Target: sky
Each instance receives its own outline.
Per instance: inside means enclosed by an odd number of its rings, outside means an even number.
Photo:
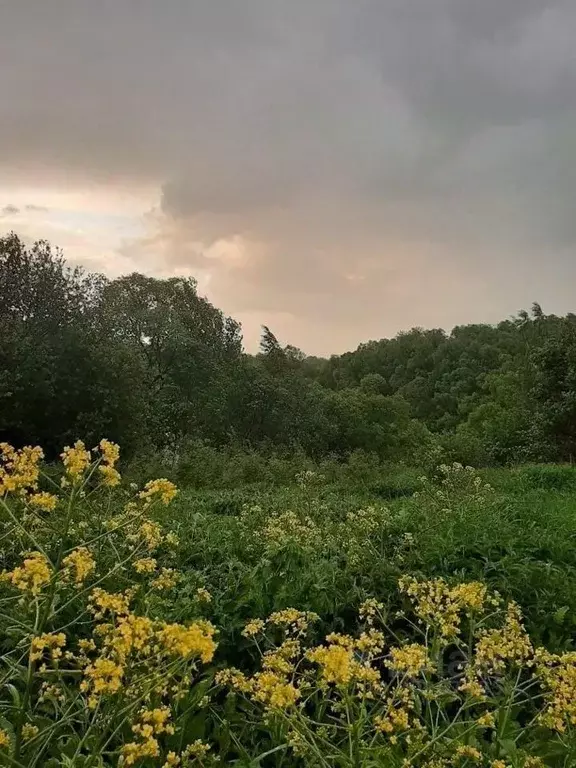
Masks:
[[[69,261],[112,276],[136,271],[159,276],[195,276],[201,293],[242,323],[247,350],[256,350],[260,324],[269,325],[281,342],[294,344],[309,354],[329,355],[414,326],[444,327],[473,322],[496,322],[538,301],[549,314],[576,311],[576,5],[574,0],[245,0],[0,0],[0,234],[13,230],[26,239],[44,238],[61,247]]]

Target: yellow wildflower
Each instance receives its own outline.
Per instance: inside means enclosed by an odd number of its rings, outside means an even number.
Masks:
[[[271,614],[268,619],[268,623],[280,626],[290,633],[299,633],[304,632],[311,621],[319,620],[319,616],[315,613],[311,612],[302,611],[292,608],[288,608]]]
[[[66,637],[64,633],[45,633],[32,639],[30,654],[30,660],[34,661],[42,658],[45,650],[50,650],[52,659],[56,660],[62,656],[62,649],[66,644]]]
[[[115,487],[119,485],[121,481],[121,475],[114,467],[103,464],[100,464],[98,468],[99,473],[102,475],[102,481],[103,485],[110,487]]]
[[[79,547],[63,558],[62,564],[65,578],[74,581],[77,586],[81,585],[90,574],[94,572],[96,568],[96,564],[88,548],[84,547]]]
[[[151,737],[141,742],[129,742],[122,747],[122,765],[130,766],[133,765],[141,759],[149,757],[157,757],[160,753],[158,741],[155,738]]]
[[[147,738],[150,734],[157,735],[164,733],[173,734],[175,729],[173,725],[168,722],[171,715],[169,707],[159,707],[151,710],[145,710],[140,713],[140,718],[141,722],[132,726],[132,731],[137,734]]]
[[[86,450],[85,445],[82,440],[77,440],[72,447],[66,446],[61,455],[62,460],[67,473],[73,480],[78,480],[82,475],[90,463],[91,456],[90,451]]]
[[[25,742],[29,741],[37,736],[39,732],[38,726],[29,723],[25,723],[22,728],[22,738]]]
[[[139,538],[144,541],[147,547],[150,552],[158,548],[158,547],[162,541],[162,529],[156,522],[149,520],[144,520],[141,524],[136,538]]]
[[[154,572],[157,566],[157,562],[156,559],[150,557],[148,558],[142,558],[138,560],[134,561],[133,565],[137,573],[141,574]]]
[[[89,599],[91,605],[91,609],[94,614],[95,618],[100,619],[108,612],[118,615],[126,615],[129,611],[130,593],[109,593],[99,587],[92,590]]]
[[[503,672],[507,662],[520,665],[530,658],[533,652],[532,646],[528,636],[522,624],[522,618],[519,606],[512,601],[508,606],[504,625],[501,629],[485,630],[482,634],[476,646],[475,665],[480,669],[485,669],[491,672]]]
[[[408,730],[410,726],[409,711],[402,706],[397,708],[390,708],[389,712],[384,716],[377,716],[374,720],[374,726],[376,730],[382,733],[389,734],[396,732]]]
[[[545,690],[545,706],[539,720],[542,724],[560,733],[564,733],[567,727],[576,725],[576,652],[568,652],[561,655],[552,654],[543,649],[538,649],[535,654],[537,674],[541,681]]]
[[[355,667],[352,651],[340,645],[331,645],[327,647],[322,646],[311,650],[306,654],[309,660],[319,664],[322,669],[322,677],[325,682],[340,685],[347,685],[352,679]]]
[[[154,501],[154,496],[158,496],[163,504],[167,505],[171,502],[178,492],[176,486],[170,481],[164,478],[154,480],[150,481],[145,485],[144,490],[140,491],[139,498],[144,500],[147,505]]]
[[[295,704],[300,696],[298,689],[291,683],[286,681],[284,677],[272,671],[263,671],[256,674],[253,681],[253,695],[254,699],[273,709],[285,709]]]
[[[0,749],[2,749],[6,748],[10,746],[10,738],[8,732],[4,729],[0,728]]]
[[[7,443],[0,443],[0,496],[10,492],[24,491],[29,488],[36,489],[39,476],[39,463],[44,456],[41,448],[37,447],[26,446],[20,450],[16,450]]]
[[[24,560],[22,565],[15,568],[5,576],[15,587],[22,591],[28,591],[33,596],[39,595],[43,586],[50,582],[51,574],[51,567],[49,562],[45,555],[37,551],[33,551]]]
[[[172,569],[168,568],[162,568],[160,575],[155,578],[151,583],[151,588],[158,590],[165,590],[173,588],[177,583],[180,577],[179,574]]]
[[[169,751],[166,756],[166,760],[163,764],[162,768],[175,768],[181,764],[181,758],[173,751]]]
[[[216,648],[216,642],[212,639],[216,629],[208,622],[197,621],[187,627],[179,624],[164,624],[158,634],[158,639],[169,653],[183,657],[194,656],[199,656],[203,664],[212,661]]]
[[[45,511],[52,511],[55,509],[58,502],[58,497],[47,492],[39,492],[31,495],[28,499],[28,503],[32,506]]]
[[[122,685],[122,679],[124,671],[122,666],[110,659],[102,658],[98,658],[91,664],[87,666],[84,672],[85,679],[81,682],[81,692],[91,692],[92,694],[89,700],[89,706],[93,709],[96,705],[98,695],[107,694],[113,694],[118,692]]]
[[[495,719],[494,714],[490,712],[486,712],[478,718],[476,722],[479,727],[486,728],[495,728]]]
[[[412,643],[401,647],[393,647],[390,652],[391,659],[385,663],[391,669],[406,674],[411,677],[415,677],[430,668],[430,663],[426,647],[416,643]]]
[[[99,444],[99,448],[102,456],[103,462],[110,467],[114,467],[120,456],[120,449],[118,445],[106,439],[102,439]]]
[[[184,753],[185,757],[198,758],[202,758],[208,753],[210,749],[210,745],[207,744],[199,739],[197,739],[185,748]]]
[[[196,590],[196,598],[199,602],[210,603],[212,600],[212,596],[208,590],[202,587],[201,587]]]
[[[247,623],[243,630],[241,634],[245,637],[252,637],[262,632],[265,627],[265,622],[260,619],[254,619]]]
[[[482,756],[480,751],[474,747],[467,745],[461,745],[456,748],[455,755],[456,759],[470,759],[476,761],[481,760]]]

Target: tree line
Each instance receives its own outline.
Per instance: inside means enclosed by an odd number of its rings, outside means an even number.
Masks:
[[[330,456],[345,458],[358,450],[374,454],[381,459],[417,463],[429,452],[476,465],[532,461],[570,461],[576,457],[576,315],[545,315],[538,304],[496,325],[464,325],[447,332],[417,328],[388,339],[361,344],[356,351],[326,359],[308,357],[292,345],[282,346],[269,328],[263,327],[260,354],[252,355],[243,352],[241,326],[198,294],[196,282],[190,278],[159,279],[136,273],[112,280],[68,266],[61,252],[43,240],[29,246],[13,232],[0,239],[0,439],[17,444],[39,443],[50,455],[80,436],[95,443],[104,435],[122,444],[125,455],[152,450],[184,451],[191,441],[277,452],[301,451],[315,459]]]

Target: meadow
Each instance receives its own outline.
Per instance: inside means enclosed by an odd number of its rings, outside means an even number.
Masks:
[[[576,653],[573,649],[576,619],[576,470],[569,466],[535,466],[477,471],[454,463],[427,471],[350,463],[337,472],[327,464],[289,474],[296,467],[274,464],[267,472],[235,469],[211,489],[190,475],[194,467],[157,465],[162,479],[145,478],[149,464],[120,468],[118,445],[104,440],[93,450],[78,442],[63,451],[61,464],[44,465],[41,449],[1,446],[0,493],[1,576],[0,583],[0,764],[10,766],[212,766],[344,766],[529,768],[576,765]]]

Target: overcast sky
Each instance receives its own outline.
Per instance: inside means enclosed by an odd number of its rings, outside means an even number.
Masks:
[[[295,344],[311,354],[329,354],[418,325],[449,328],[458,323],[496,321],[537,300],[548,313],[576,310],[576,8],[575,0],[88,0],[0,0],[0,233],[13,229],[28,238],[44,237],[63,248],[68,259],[113,276],[135,270],[157,275],[195,275],[202,293],[243,323],[247,347],[254,350],[260,323],[268,323],[282,342]]]

